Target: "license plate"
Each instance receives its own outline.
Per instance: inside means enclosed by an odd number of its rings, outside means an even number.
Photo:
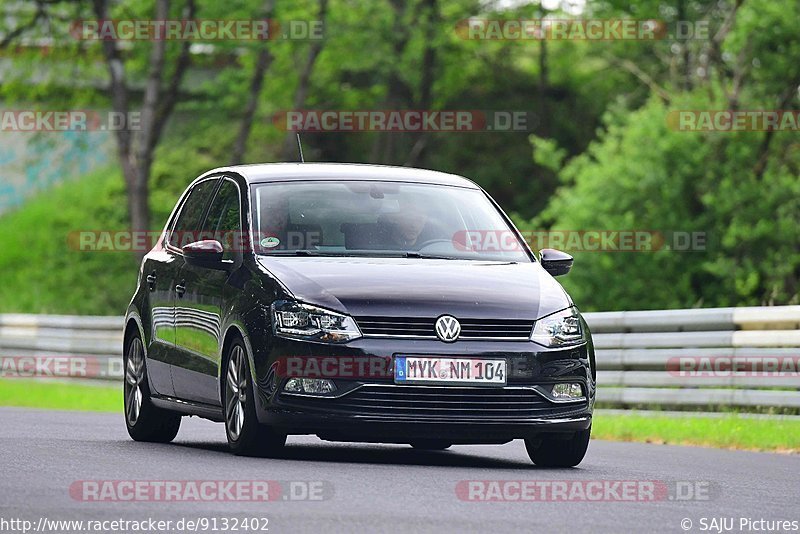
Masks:
[[[506,385],[507,361],[499,359],[445,358],[431,357],[397,356],[395,360],[395,383],[451,383],[495,385]]]

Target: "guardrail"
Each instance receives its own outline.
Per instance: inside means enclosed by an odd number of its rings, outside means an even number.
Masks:
[[[716,409],[800,411],[800,306],[758,307],[585,313],[585,317],[592,331],[597,353],[598,402],[606,406],[689,409]],[[0,356],[5,374],[25,357],[80,356],[89,363],[89,369],[70,374],[86,378],[120,379],[122,375],[121,356],[123,319],[119,317],[85,317],[0,314]]]
[[[797,367],[800,357],[800,306],[674,310],[586,313],[585,317],[592,330],[597,354],[598,382],[598,402],[605,405],[715,409],[728,408],[743,410],[782,410],[797,411],[800,407],[800,378]]]

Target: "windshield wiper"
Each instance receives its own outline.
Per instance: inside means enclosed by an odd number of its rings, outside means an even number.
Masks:
[[[263,252],[258,255],[270,257],[271,256],[316,256],[320,254],[316,251],[300,249],[296,250],[277,250],[269,252]]]
[[[279,250],[260,254],[264,256],[302,256],[325,257],[404,257],[404,253],[400,252],[364,251],[341,251],[319,250],[298,249],[296,250]]]
[[[423,259],[456,260],[461,259],[456,257],[421,253],[416,251],[322,251],[302,249],[296,250],[279,250],[261,254],[264,256],[297,256],[320,257],[367,257],[382,258],[393,257]]]
[[[429,259],[454,260],[460,259],[458,258],[450,256],[446,256],[429,254],[425,254],[420,252],[413,251],[409,251],[404,254],[406,258]]]

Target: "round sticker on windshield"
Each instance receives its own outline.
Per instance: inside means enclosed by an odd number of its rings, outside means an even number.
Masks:
[[[262,247],[267,248],[273,248],[277,247],[280,243],[280,240],[276,237],[269,237],[262,239],[260,243]]]

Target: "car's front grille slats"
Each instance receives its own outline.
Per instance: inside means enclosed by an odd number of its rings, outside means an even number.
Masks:
[[[436,339],[435,326],[436,318],[421,318],[367,317],[356,317],[356,321],[365,337],[394,337],[425,338]],[[485,339],[499,339],[524,341],[529,339],[533,325],[533,321],[516,320],[459,319],[461,326],[460,338],[476,340]]]
[[[564,405],[554,403],[529,388],[503,388],[416,386],[395,385],[391,386],[365,385],[339,398],[284,398],[287,402],[330,411],[362,415],[412,417],[450,418],[455,417],[475,419],[503,417],[507,418],[552,417],[575,412],[585,408],[585,403]]]

